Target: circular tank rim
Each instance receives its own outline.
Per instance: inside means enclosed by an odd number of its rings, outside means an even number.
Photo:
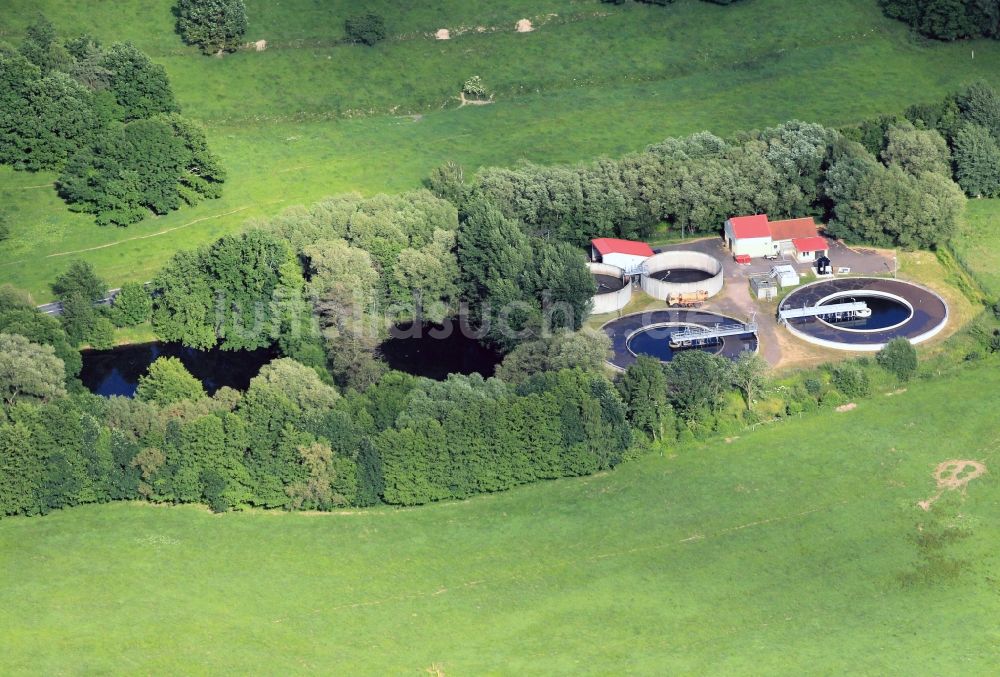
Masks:
[[[697,250],[669,250],[649,257],[644,264],[641,279],[641,288],[648,294],[656,299],[666,301],[671,294],[680,294],[704,291],[711,297],[721,292],[724,284],[725,269],[722,262],[714,256]],[[696,282],[672,282],[651,277],[655,273],[673,268],[683,268],[701,271],[711,275],[707,279]]]

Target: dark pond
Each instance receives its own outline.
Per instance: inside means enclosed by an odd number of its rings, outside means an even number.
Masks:
[[[469,374],[478,373],[486,377],[492,376],[502,357],[499,353],[479,343],[476,339],[465,336],[460,329],[458,322],[454,321],[441,325],[427,324],[415,326],[409,323],[397,325],[392,331],[389,338],[379,346],[380,355],[393,369],[442,381],[451,373]]]
[[[847,329],[863,331],[873,331],[895,326],[909,319],[912,313],[909,307],[895,300],[879,296],[866,296],[862,294],[854,294],[850,296],[837,297],[826,301],[823,305],[838,303],[845,303],[854,300],[865,302],[872,312],[871,317],[842,321],[835,321],[831,318],[822,318],[831,325]]]
[[[709,346],[673,349],[669,346],[670,332],[681,330],[681,327],[653,327],[640,331],[630,338],[626,347],[637,355],[645,355],[654,357],[664,362],[670,361],[677,352],[692,350],[700,350],[714,354],[722,353],[725,339],[721,339],[718,344]]]
[[[254,351],[226,351],[215,349],[204,351],[185,347],[177,343],[150,343],[126,346],[104,351],[86,351],[82,353],[83,365],[80,377],[85,386],[94,393],[105,396],[117,395],[130,397],[134,395],[139,377],[146,373],[150,364],[161,356],[179,358],[190,373],[201,381],[209,395],[224,386],[244,390],[263,365],[278,356],[274,349],[262,349]]]
[[[655,272],[650,275],[654,279],[672,283],[685,283],[700,282],[711,278],[715,275],[706,271],[693,269],[671,269]]]

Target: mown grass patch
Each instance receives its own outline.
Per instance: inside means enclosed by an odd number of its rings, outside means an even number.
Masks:
[[[1000,299],[1000,199],[969,200],[963,226],[953,243],[953,248],[960,261],[976,278],[985,291],[995,299]]]

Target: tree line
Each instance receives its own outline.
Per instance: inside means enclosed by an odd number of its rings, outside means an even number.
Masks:
[[[99,397],[86,393],[67,394],[62,386],[63,366],[50,347],[1,333],[4,403],[0,435],[0,514],[44,514],[52,509],[84,503],[136,499],[164,502],[203,502],[218,511],[250,506],[319,510],[379,503],[410,505],[501,490],[530,481],[590,473],[619,464],[632,440],[623,404],[613,385],[602,374],[571,370],[538,374],[515,388],[497,379],[453,375],[441,383],[390,371],[364,391],[337,391],[310,368],[284,357],[265,366],[243,394],[225,387],[210,398],[176,358],[160,358],[141,380],[135,399]],[[47,370],[58,377],[43,385],[35,376]]]
[[[0,44],[0,162],[25,171],[53,170],[58,172],[57,191],[73,210],[94,214],[98,224],[129,225],[152,213],[161,214],[220,195],[225,173],[217,157],[209,150],[203,129],[181,116],[164,69],[130,43],[115,43],[106,47],[88,34],[60,42],[51,23],[41,14],[29,27],[18,49]]]
[[[941,173],[950,171],[954,179],[969,197],[1000,197],[1000,94],[985,82],[976,82],[937,102],[911,105],[900,115],[883,115],[844,130],[845,135],[861,143],[872,156],[894,161],[912,174],[928,169]]]
[[[994,0],[880,0],[880,5],[886,16],[903,21],[908,24],[921,34],[931,38],[950,41],[960,39],[985,37],[995,39],[1000,37],[1000,4]]]
[[[646,238],[664,224],[681,234],[718,233],[726,219],[737,214],[769,213],[772,217],[816,216],[826,223],[829,234],[875,245],[930,249],[950,240],[964,206],[963,192],[954,177],[973,195],[995,194],[1000,188],[995,179],[994,136],[975,120],[992,120],[997,95],[986,85],[973,85],[958,96],[961,131],[946,139],[932,122],[894,119],[884,127],[878,149],[866,145],[867,127],[831,129],[815,124],[793,121],[759,131],[737,133],[727,140],[707,132],[667,140],[619,159],[606,158],[585,164],[482,169],[467,184],[462,168],[450,163],[434,170],[427,180],[428,188],[472,214],[476,203],[489,202],[505,217],[519,222],[529,236],[583,246],[593,237]]]
[[[894,341],[877,356],[800,374],[774,389],[763,358],[747,352],[735,362],[697,350],[683,352],[667,365],[643,356],[612,382],[595,360],[568,368],[555,364],[509,373],[514,380],[453,375],[441,383],[390,370],[363,390],[331,386],[316,370],[284,356],[265,365],[243,393],[224,387],[210,397],[177,358],[159,358],[141,379],[134,399],[100,397],[66,385],[73,379],[53,346],[8,333],[9,325],[0,330],[0,515],[35,515],[78,504],[124,500],[208,504],[215,512],[250,507],[321,510],[378,504],[413,505],[504,490],[527,482],[587,474],[614,467],[654,443],[671,447],[771,417],[780,417],[869,395],[879,381],[905,382],[917,372],[916,353],[906,340]],[[551,354],[564,354],[578,338],[563,336]],[[3,312],[18,308],[17,299],[4,291]]]

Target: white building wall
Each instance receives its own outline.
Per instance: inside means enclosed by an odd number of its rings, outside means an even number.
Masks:
[[[647,257],[613,252],[602,256],[601,261],[606,264],[612,265],[622,269],[627,272],[634,270],[640,266],[645,261]]]
[[[734,256],[739,255],[748,255],[754,258],[759,258],[772,255],[778,251],[776,243],[773,242],[770,237],[750,238],[736,238],[729,221],[727,219],[724,229],[727,247],[729,247]]]

